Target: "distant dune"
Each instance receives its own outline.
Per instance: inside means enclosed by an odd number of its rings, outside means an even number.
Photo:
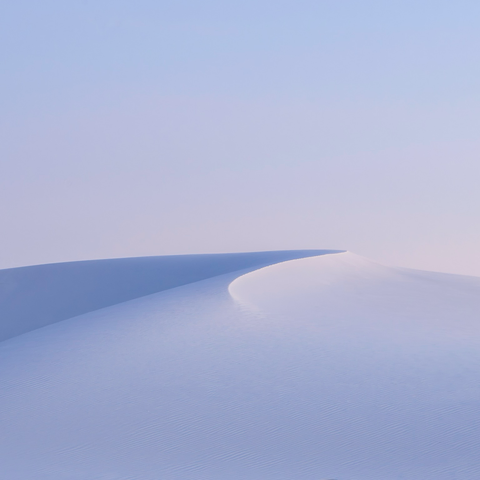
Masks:
[[[480,471],[480,278],[425,272],[383,266],[348,252],[319,250],[107,260],[26,267],[0,271],[0,478],[11,480],[435,480],[479,480]]]

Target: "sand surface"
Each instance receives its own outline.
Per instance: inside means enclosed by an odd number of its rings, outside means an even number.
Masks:
[[[480,278],[449,275],[385,267],[347,252],[257,264],[184,284],[42,326],[35,325],[33,309],[29,331],[0,342],[0,459],[2,478],[10,480],[263,480],[312,479],[366,480],[479,480],[480,468]]]

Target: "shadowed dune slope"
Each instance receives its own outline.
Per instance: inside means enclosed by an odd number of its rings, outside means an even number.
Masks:
[[[282,261],[336,252],[331,250],[304,250],[302,251],[281,251],[223,254],[183,255],[114,259],[73,262],[41,265],[0,270],[0,341],[49,324],[129,300],[211,277],[242,269],[255,268]]]

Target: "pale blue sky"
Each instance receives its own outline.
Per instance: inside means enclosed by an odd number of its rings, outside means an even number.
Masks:
[[[125,256],[280,249],[329,248],[346,249],[392,265],[480,275],[480,136],[480,3],[472,1],[240,1],[48,1],[2,2],[0,9],[1,94],[0,191],[0,268],[58,261]]]

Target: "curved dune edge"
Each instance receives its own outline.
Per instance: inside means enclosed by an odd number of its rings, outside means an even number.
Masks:
[[[299,250],[297,251],[280,251],[222,254],[181,255],[98,260],[41,265],[0,270],[0,341],[28,332],[35,329],[100,309],[198,281],[239,270],[252,269],[286,260],[335,252],[331,250]]]
[[[279,300],[314,290],[319,290],[329,285],[341,282],[350,282],[363,279],[376,277],[380,278],[395,274],[400,269],[384,266],[371,260],[348,251],[344,251],[331,255],[325,255],[308,258],[287,260],[273,265],[269,265],[241,275],[231,282],[228,288],[230,295],[241,304],[248,305],[254,308],[260,305],[268,297]]]

